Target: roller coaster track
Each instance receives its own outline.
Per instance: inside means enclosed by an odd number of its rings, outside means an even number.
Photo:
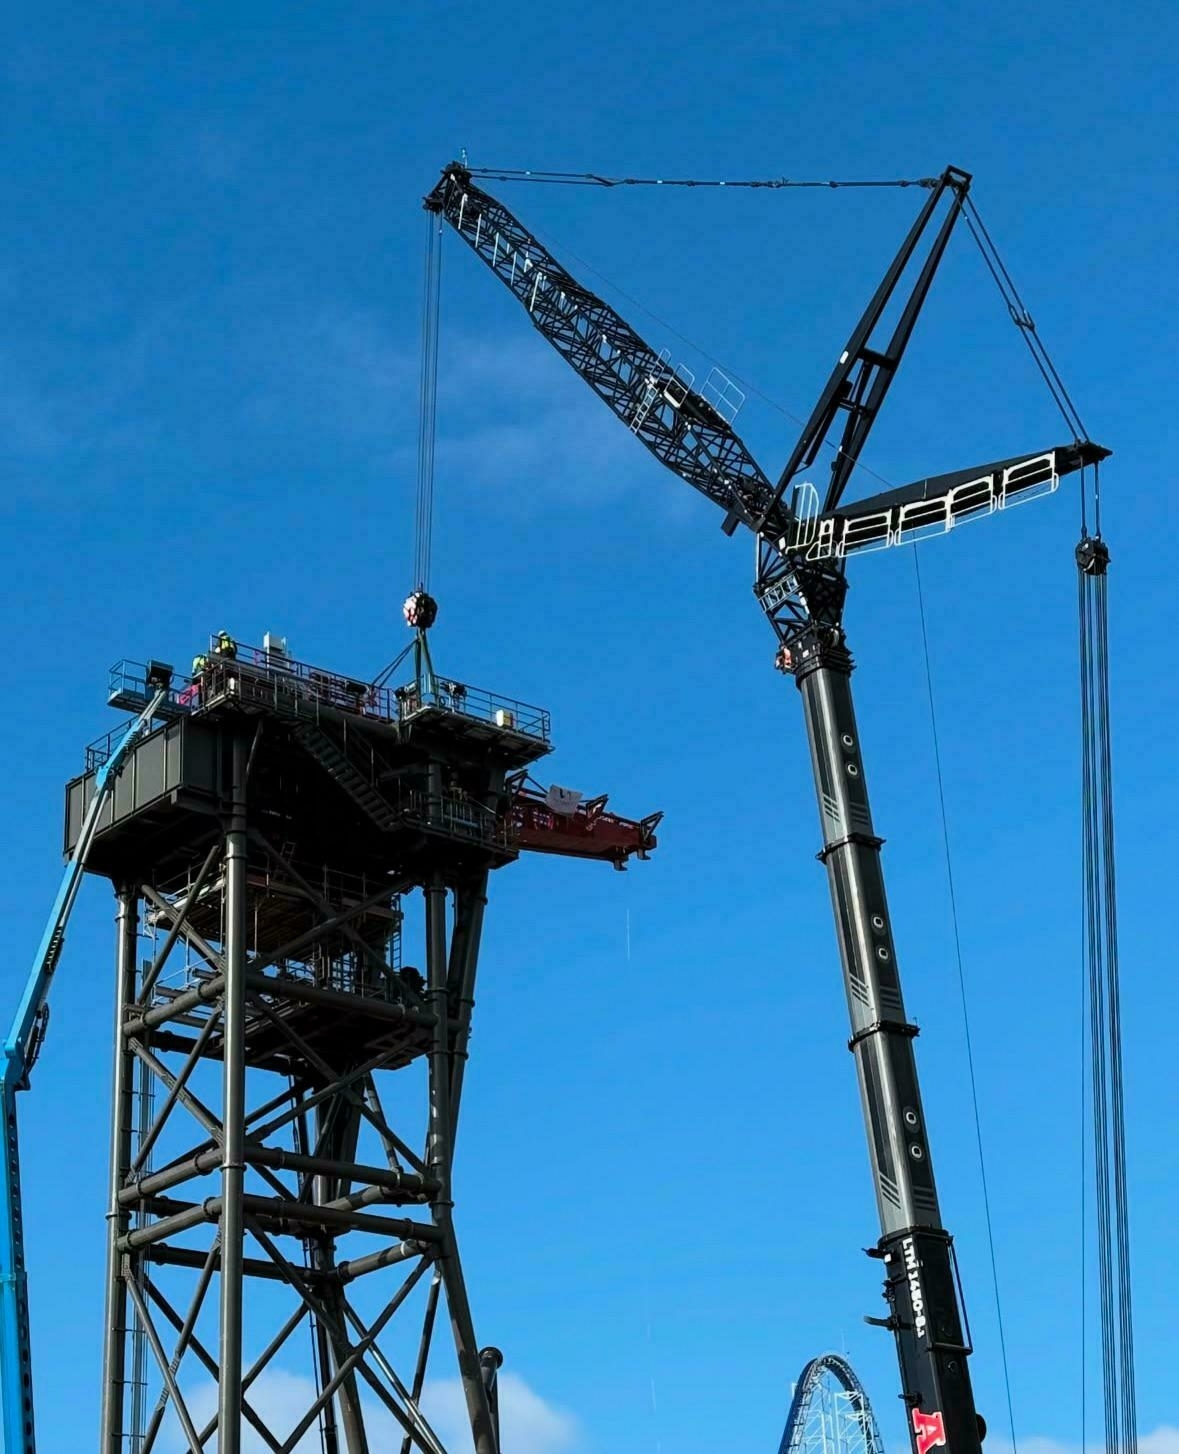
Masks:
[[[795,1389],[778,1454],[883,1454],[883,1443],[867,1394],[851,1366],[839,1355],[829,1353],[813,1359],[806,1365]]]

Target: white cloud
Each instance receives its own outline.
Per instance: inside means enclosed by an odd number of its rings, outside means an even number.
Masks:
[[[570,1413],[544,1401],[518,1374],[508,1371],[499,1375],[499,1397],[502,1443],[513,1454],[562,1454],[574,1445],[577,1435],[577,1423]],[[465,1405],[459,1379],[428,1382],[423,1399],[423,1410],[449,1452],[465,1454],[470,1444]],[[1167,1451],[1151,1451],[1151,1454],[1167,1454]]]
[[[180,296],[169,305],[129,312],[119,333],[60,330],[52,345],[35,354],[24,341],[0,342],[0,469],[9,488],[38,496],[54,488],[55,471],[83,460],[86,478],[112,479],[147,471],[166,478],[181,456],[186,466],[218,477],[227,470],[242,474],[345,449],[350,467],[360,460],[410,487],[415,466],[419,354],[415,328],[362,308],[292,300],[287,286],[235,282],[206,299]],[[441,488],[501,489],[508,504],[540,509],[567,478],[590,504],[614,493],[643,465],[643,451],[551,350],[527,332],[482,339],[451,328],[442,341],[436,447]],[[227,336],[223,321],[230,315],[236,323]],[[87,299],[60,304],[81,309]]]
[[[566,1454],[575,1444],[579,1427],[571,1414],[547,1402],[518,1375],[509,1371],[499,1377],[502,1444],[514,1454]],[[305,1377],[276,1369],[266,1371],[248,1391],[247,1400],[281,1443],[315,1399],[313,1383]],[[450,1454],[467,1454],[471,1446],[461,1385],[457,1378],[427,1381],[422,1410]],[[401,1430],[388,1412],[365,1396],[365,1419],[373,1449],[400,1447]],[[216,1391],[212,1383],[205,1383],[186,1395],[188,1408],[199,1432],[216,1410]],[[172,1411],[168,1415],[166,1454],[184,1454],[188,1446]],[[269,1454],[268,1446],[249,1424],[243,1426],[242,1454]],[[320,1438],[315,1423],[297,1446],[297,1454],[320,1454]],[[1170,1454],[1169,1450],[1147,1450],[1144,1454]]]
[[[315,1398],[314,1384],[306,1378],[277,1369],[265,1371],[248,1391],[245,1398],[266,1426],[280,1441],[284,1441]],[[185,1390],[186,1404],[198,1433],[216,1413],[217,1395],[216,1386],[207,1381],[192,1391]],[[168,1454],[186,1454],[188,1447],[174,1411],[170,1408],[166,1426],[169,1433]],[[252,1426],[243,1423],[242,1454],[270,1454],[269,1447]],[[313,1424],[297,1447],[297,1454],[320,1454],[321,1448],[317,1425]],[[218,1447],[215,1441],[206,1447],[212,1452]]]

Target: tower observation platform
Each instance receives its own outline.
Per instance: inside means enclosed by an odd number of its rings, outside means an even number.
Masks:
[[[160,1439],[237,1454],[253,1440],[274,1451],[295,1450],[306,1435],[328,1454],[368,1454],[398,1435],[402,1449],[444,1450],[420,1403],[444,1299],[471,1432],[462,1448],[498,1454],[497,1350],[478,1345],[452,1217],[451,1169],[471,1026],[488,876],[531,849],[625,864],[653,849],[658,815],[635,821],[605,811],[605,800],[535,787],[526,773],[551,750],[548,712],[432,673],[391,689],[309,666],[270,646],[211,656],[193,679],[169,690],[155,727],[131,751],[93,840],[87,868],[111,880],[116,896],[116,1003],[101,1444],[102,1454],[149,1454]],[[116,731],[87,749],[86,770],[66,786],[65,847],[71,850]],[[123,661],[111,671],[110,705],[141,711],[166,667]],[[308,1400],[278,1427],[256,1396],[268,1370],[303,1373]]]

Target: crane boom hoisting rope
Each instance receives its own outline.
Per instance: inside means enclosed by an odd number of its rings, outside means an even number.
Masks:
[[[1089,535],[1085,524],[1077,547],[1082,731],[1083,903],[1083,953],[1088,992],[1092,1132],[1093,1136],[1105,1447],[1116,1454],[1137,1454],[1136,1390],[1131,1297],[1116,884],[1110,711],[1107,573],[1110,555],[1100,532],[1099,493],[1094,489],[1097,535]]]
[[[428,591],[432,546],[441,265],[441,227],[439,221],[427,214],[422,303],[417,472],[415,522],[414,586],[403,605],[403,618],[414,633],[414,641],[383,670],[374,684],[381,685],[412,650],[418,690],[434,691],[436,683],[427,634],[437,617],[437,603]]]
[[[939,178],[864,180],[799,180],[784,178],[754,179],[702,179],[635,177],[610,177],[595,173],[581,173],[520,169],[468,168],[469,175],[494,180],[605,187],[636,186],[703,188],[754,189],[821,188],[825,189],[854,188],[897,188],[920,187],[931,189],[938,185]]]
[[[427,215],[422,312],[419,405],[419,423],[415,531],[414,582],[419,591],[428,589],[432,538],[434,488],[434,472],[441,267],[440,226],[436,219]]]
[[[964,211],[966,223],[986,266],[997,286],[1012,320],[1023,335],[1033,359],[1054,401],[1077,441],[1088,441],[1089,437],[1078,412],[1036,328],[1035,322],[1022,300],[972,199],[968,197],[965,202]]]
[[[839,359],[776,487],[732,428],[732,415],[664,351],[659,354],[606,302],[586,289],[502,203],[478,186],[464,160],[446,167],[424,206],[445,221],[517,298],[540,333],[661,463],[724,510],[726,534],[743,524],[759,539],[754,592],[780,643],[774,665],[793,676],[802,696],[838,938],[882,1235],[870,1254],[883,1262],[889,1317],[868,1320],[894,1332],[914,1454],[940,1447],[978,1454],[986,1427],[976,1410],[966,1360],[972,1351],[951,1237],[943,1225],[925,1135],[912,1042],[918,1028],[906,1019],[894,957],[880,855],[883,840],[873,831],[849,685],[853,664],[843,629],[847,556],[949,529],[1056,489],[1062,476],[1094,466],[1111,452],[1091,440],[972,202],[969,174],[951,166],[926,184],[933,189]],[[1073,443],[923,479],[863,500],[844,495],[960,214],[1070,429]],[[1120,1424],[1134,1449],[1120,1032],[1114,935],[1112,801],[1109,785],[1107,654],[1103,587],[1096,587],[1093,611],[1081,615],[1086,669],[1086,857],[1093,971],[1101,1090],[1100,1168],[1106,1180],[1101,1225],[1108,1430]],[[587,185],[707,185],[699,183],[485,170],[477,175]],[[834,433],[840,438],[826,494],[802,478]],[[1121,1316],[1115,1348],[1110,1228],[1116,1222]],[[881,335],[881,317],[895,298],[901,310],[890,339]],[[908,263],[921,254],[915,280]]]
[[[1086,461],[1080,479],[1081,537],[1076,548],[1082,736],[1082,848],[1083,870],[1082,969],[1088,996],[1088,1048],[1093,1149],[1105,1448],[1113,1454],[1137,1454],[1136,1382],[1133,1332],[1118,939],[1110,700],[1107,580],[1110,553],[1101,531],[1100,460]],[[966,223],[1058,409],[1079,442],[1090,439],[1081,418],[992,239],[970,198],[965,207]],[[1088,531],[1091,510],[1094,534]]]

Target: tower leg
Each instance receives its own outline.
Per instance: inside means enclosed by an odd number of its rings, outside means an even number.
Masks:
[[[453,845],[354,820],[345,800],[334,803],[339,820],[325,837],[317,817],[342,756],[308,750],[298,732],[241,738],[242,716],[184,725],[197,759],[214,765],[183,843],[146,842],[123,912],[117,1102],[112,1132],[110,1305],[103,1454],[131,1454],[128,1321],[141,1328],[153,1361],[146,1377],[147,1440],[181,1434],[184,1447],[240,1454],[255,1444],[277,1454],[321,1430],[325,1454],[369,1454],[369,1409],[382,1407],[415,1449],[440,1447],[419,1405],[441,1298],[445,1295],[471,1431],[466,1454],[498,1454],[494,1386],[481,1363],[453,1225],[453,1158],[488,872],[507,856],[497,836],[475,851],[465,828]],[[310,1318],[315,1391],[275,1429],[255,1403],[269,1369],[289,1362]],[[405,1125],[406,1105],[389,1121],[378,1088],[425,1071],[427,1123]],[[408,895],[425,910],[425,977],[402,965],[400,938]],[[411,1379],[403,1379],[381,1345],[392,1318],[419,1327]],[[443,822],[448,793],[438,764],[421,778],[433,811]],[[136,909],[157,946],[150,968],[136,975]],[[132,1062],[150,1080],[136,1140]],[[500,812],[502,771],[489,769],[488,811]],[[217,1385],[215,1409],[199,1407],[209,1379]]]
[[[455,891],[455,922],[451,945],[448,979],[452,1013],[456,1021],[452,1042],[451,1063],[450,1106],[451,1136],[456,1134],[474,1003],[474,991],[484,912],[487,901],[488,872],[483,871],[474,881]]]
[[[324,1322],[313,1314],[312,1319],[316,1392],[321,1396],[331,1380],[334,1371],[328,1330]],[[328,1399],[321,1418],[322,1454],[339,1454],[339,1443],[334,1400]],[[294,1123],[295,1144],[298,1152],[306,1156],[311,1154],[313,1148],[309,1133],[309,1118],[305,1112]],[[308,1265],[317,1270],[322,1270],[322,1245],[314,1235],[309,1235],[304,1244]],[[293,1083],[292,1098],[296,1100],[298,1093]]]
[[[100,1454],[124,1454],[123,1436],[127,1379],[128,1297],[119,1242],[130,1226],[130,1211],[120,1204],[119,1195],[130,1166],[133,1129],[133,1092],[134,1058],[122,1033],[128,1007],[134,1003],[137,965],[137,894],[125,885],[117,890],[116,933],[116,976],[113,1092],[106,1263],[106,1319],[104,1340]]]
[[[446,890],[440,874],[435,876],[426,888],[427,989],[435,1020],[429,1075],[429,1136],[428,1161],[439,1188],[431,1206],[441,1238],[439,1262],[455,1344],[457,1359],[477,1454],[498,1454],[486,1390],[483,1381],[472,1317],[453,1227],[451,1183],[454,1126],[451,1107],[451,1034],[449,1024],[448,966],[446,920]]]
[[[225,841],[225,967],[223,1069],[223,1141],[221,1166],[220,1261],[220,1326],[218,1454],[240,1454],[242,1413],[242,1328],[243,1290],[246,1081],[245,1037],[247,926],[247,841],[246,790],[247,742],[239,735],[232,740],[232,801]]]
[[[339,1096],[319,1107],[316,1154],[340,1163],[351,1162],[355,1158],[361,1114],[355,1104]],[[315,1317],[316,1335],[330,1353],[329,1376],[338,1372],[347,1361],[351,1352],[347,1339],[346,1301],[342,1290],[336,1283],[329,1283],[321,1295],[331,1317],[331,1327]],[[334,1396],[347,1454],[368,1454],[369,1449],[356,1373],[349,1373],[340,1384]],[[346,1193],[342,1178],[321,1175],[315,1179],[315,1203],[326,1204]],[[325,1235],[319,1242],[313,1264],[324,1272],[331,1272],[335,1265],[335,1239]]]

